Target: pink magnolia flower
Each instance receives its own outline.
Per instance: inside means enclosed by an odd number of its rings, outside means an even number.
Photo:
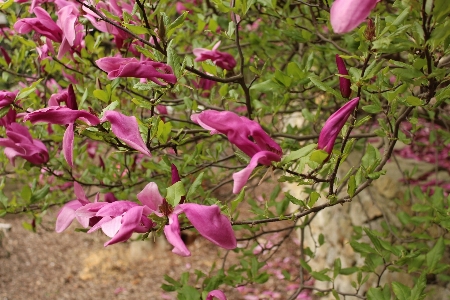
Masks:
[[[349,98],[351,94],[351,83],[349,79],[343,77],[339,77],[340,89],[342,97],[347,98]],[[343,59],[337,54],[336,55],[336,62],[338,69],[339,74],[342,75],[349,75]]]
[[[236,66],[236,62],[233,56],[229,53],[221,52],[217,50],[221,43],[220,41],[215,44],[211,50],[203,48],[197,48],[192,51],[196,57],[195,61],[204,61],[209,59],[214,62],[218,66],[227,70],[232,70]]]
[[[0,109],[1,109],[10,105],[13,103],[17,95],[17,92],[4,91],[0,91]]]
[[[153,182],[149,182],[137,196],[140,202],[149,207],[152,212],[159,216],[167,216],[169,220],[169,224],[164,227],[164,232],[169,243],[174,246],[173,252],[181,256],[190,256],[191,254],[182,240],[180,234],[180,226],[178,218],[179,214],[184,213],[187,218],[202,236],[219,246],[226,249],[232,249],[236,248],[236,238],[230,223],[227,217],[221,214],[220,208],[216,205],[208,206],[191,203],[183,203],[173,207],[160,195],[157,185]],[[177,168],[173,166],[172,181],[179,179]]]
[[[126,241],[131,237],[134,232],[141,233],[147,232],[155,225],[147,216],[151,214],[151,210],[145,206],[141,206],[134,202],[122,200],[109,203],[107,202],[98,209],[98,207],[91,205],[92,206],[87,205],[76,212],[77,216],[95,217],[99,219],[98,222],[87,232],[89,233],[93,232],[101,228],[104,233],[112,239],[104,244],[105,247],[117,243]]]
[[[349,117],[358,105],[360,98],[358,97],[351,100],[330,116],[325,123],[325,124],[320,133],[318,141],[318,149],[321,149],[325,151],[329,154],[331,154],[337,137],[339,133]]]
[[[246,154],[251,157],[249,165],[241,171],[233,174],[234,184],[233,193],[239,193],[246,183],[252,172],[256,168],[259,163],[265,165],[270,166],[272,161],[281,161],[282,148],[274,141],[270,137],[261,127],[258,123],[247,118],[228,111],[222,111],[206,110],[199,114],[193,114],[190,119],[202,127],[211,131],[211,134],[225,134],[231,143],[235,145]]]
[[[62,207],[57,216],[55,231],[59,233],[63,231],[68,228],[75,218],[79,222],[82,227],[86,228],[90,225],[90,221],[91,217],[83,215],[77,215],[76,211],[82,207],[87,205],[92,204],[87,198],[85,194],[81,185],[77,182],[73,182],[74,190],[77,199],[71,201],[67,203]],[[103,205],[107,202],[98,202],[99,194],[97,194],[93,204],[99,203]]]
[[[107,57],[96,60],[97,65],[103,70],[108,73],[108,79],[112,80],[118,77],[126,77],[145,78],[163,86],[167,83],[176,84],[177,79],[173,72],[172,68],[168,65],[163,63],[151,61],[140,61],[135,58]],[[166,81],[164,82],[160,81],[159,79]]]
[[[336,0],[332,5],[330,12],[330,19],[332,27],[335,33],[343,33],[350,32],[363,22],[364,22],[379,1],[380,0]]]
[[[77,120],[81,120],[91,126],[95,126],[100,124],[100,119],[92,113],[82,110],[72,109],[68,107],[56,106],[51,106],[46,108],[40,109],[25,115],[24,121],[28,120],[32,123],[44,122],[46,123],[64,125],[68,125],[63,138],[63,153],[66,160],[70,167],[73,167],[73,153],[74,131],[74,124]],[[66,95],[62,96],[67,105],[76,108],[77,106],[74,91],[73,93],[73,88],[70,84]],[[56,96],[51,102],[57,102]]]
[[[6,147],[4,150],[5,155],[8,157],[13,165],[17,156],[21,157],[35,165],[39,165],[47,162],[49,159],[48,151],[46,147],[40,140],[34,139],[32,137],[28,130],[28,128],[17,123],[12,123],[6,126],[6,134],[7,138],[0,138],[0,146]]]
[[[45,10],[39,7],[35,7],[33,11],[37,18],[29,18],[19,19],[14,25],[14,29],[17,33],[22,34],[28,33],[33,30],[40,34],[45,36],[53,41],[61,43],[63,38],[63,33],[62,31]]]
[[[132,148],[144,154],[144,155],[151,156],[151,154],[143,140],[140,134],[138,125],[136,117],[132,116],[126,116],[118,112],[114,111],[106,111],[101,121],[102,122],[109,121],[111,125],[111,129],[114,134]]]

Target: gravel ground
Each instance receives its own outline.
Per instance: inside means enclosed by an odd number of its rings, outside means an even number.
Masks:
[[[38,226],[37,233],[30,232],[23,228],[22,223],[31,221],[27,215],[18,215],[0,218],[0,223],[12,224],[11,230],[2,234],[0,242],[0,300],[47,299],[177,299],[175,294],[164,293],[160,287],[164,280],[164,273],[178,279],[182,272],[193,272],[196,268],[208,273],[214,261],[221,265],[224,252],[200,236],[189,246],[192,253],[192,257],[184,258],[173,254],[164,240],[159,240],[155,243],[151,240],[117,244],[104,248],[103,244],[108,238],[100,232],[89,234],[76,232],[74,223],[64,232],[59,234],[53,231],[54,222],[57,210],[51,210],[44,216],[42,226]],[[240,289],[224,288],[229,300],[238,299],[286,299],[285,289],[292,283],[274,277],[262,286],[254,287],[249,285]],[[297,246],[289,240],[277,253],[278,263],[271,265],[274,271],[280,273],[281,262],[290,256],[294,262],[293,254]],[[228,258],[236,262],[233,252]],[[288,262],[289,267],[293,266],[293,262]],[[269,294],[278,291],[275,295]]]

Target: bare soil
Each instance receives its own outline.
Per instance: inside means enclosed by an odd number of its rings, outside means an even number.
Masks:
[[[23,229],[22,222],[31,222],[27,215],[17,215],[0,218],[0,223],[7,223],[12,225],[11,231],[0,233],[0,300],[47,299],[176,299],[176,293],[165,293],[160,287],[163,282],[165,274],[177,279],[184,272],[194,273],[195,268],[207,273],[215,262],[220,265],[225,252],[200,236],[189,246],[192,256],[185,259],[170,252],[171,248],[164,240],[159,240],[155,243],[151,240],[131,242],[113,245],[104,249],[103,244],[108,238],[100,232],[89,234],[74,231],[77,225],[73,224],[64,232],[59,234],[53,231],[57,210],[51,210],[44,216],[42,224],[38,226],[36,233]],[[238,299],[287,299],[287,290],[293,283],[272,276],[270,280],[261,286],[248,285],[239,289],[228,287],[223,289],[229,300]],[[296,265],[294,255],[298,247],[291,241],[287,241],[279,250],[274,258],[276,261],[270,265],[273,273],[281,274],[283,259],[290,269]],[[227,258],[236,261],[232,254]]]

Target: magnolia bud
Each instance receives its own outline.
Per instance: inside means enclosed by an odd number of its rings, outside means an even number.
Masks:
[[[351,88],[350,90],[351,83],[349,79],[343,77],[339,77],[340,89],[342,97],[347,98],[349,98],[351,94]],[[336,62],[338,69],[338,73],[341,75],[349,75],[344,62],[342,58],[338,55],[336,53]]]

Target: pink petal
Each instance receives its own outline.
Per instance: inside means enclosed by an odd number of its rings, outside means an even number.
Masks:
[[[122,220],[122,216],[118,216],[118,217],[113,218],[108,222],[103,223],[101,226],[102,230],[105,234],[111,238],[113,238],[118,232],[121,227]]]
[[[266,165],[270,164],[270,161],[280,161],[280,156],[269,151],[261,151],[253,156],[248,166],[242,170],[233,174],[234,184],[233,189],[233,193],[238,194],[245,185],[253,170],[257,167],[258,163],[261,163]]]
[[[63,141],[63,150],[64,156],[68,164],[72,169],[73,165],[73,152],[74,132],[74,124],[70,123],[66,130],[64,134]]]
[[[168,217],[169,219],[169,224],[164,227],[164,232],[169,243],[175,247],[172,251],[172,252],[178,255],[186,257],[191,255],[191,254],[182,240],[180,234],[180,228],[178,219],[178,215],[174,213],[173,213]]]
[[[23,117],[24,121],[30,121],[31,123],[44,122],[53,124],[66,125],[71,123],[75,123],[76,119],[81,119],[91,126],[99,125],[100,119],[96,116],[86,111],[82,110],[73,110],[67,107],[51,106],[46,108],[40,109],[27,114]]]
[[[137,197],[140,202],[148,207],[152,210],[156,212],[160,211],[159,210],[159,206],[163,203],[163,198],[160,194],[157,185],[153,182],[149,182],[144,188],[141,192],[137,194]]]
[[[115,201],[117,202],[108,203],[99,210],[96,215],[97,216],[103,217],[108,216],[115,217],[121,215],[129,210],[134,207],[139,206],[138,204],[130,201]]]
[[[345,124],[347,120],[357,106],[359,102],[359,97],[358,97],[351,100],[330,116],[325,123],[320,133],[318,141],[318,149],[321,149],[331,154],[337,137],[342,128]]]
[[[178,207],[182,209],[186,216],[202,236],[219,246],[226,249],[232,249],[236,248],[236,238],[230,222],[226,216],[221,213],[220,208],[216,205],[208,206],[191,203],[181,204]]]
[[[208,293],[206,300],[213,300],[214,297],[219,299],[220,300],[227,300],[226,295],[220,290],[213,290]]]
[[[123,215],[122,219],[122,223],[119,230],[115,236],[109,241],[104,244],[105,247],[115,243],[127,241],[131,236],[140,223],[144,207],[142,206],[135,206],[130,209]]]
[[[59,233],[60,233],[69,227],[73,220],[76,216],[75,212],[78,208],[82,206],[82,205],[78,200],[74,200],[65,204],[59,212],[57,218],[55,231]]]
[[[148,156],[152,156],[151,155],[144,142],[140,134],[138,125],[137,120],[134,116],[129,117],[115,111],[106,111],[102,120],[103,123],[106,120],[111,123],[111,129],[116,136],[120,139],[124,141],[127,145],[136,150]]]
[[[330,21],[333,29],[335,33],[345,33],[353,30],[359,25],[366,20],[370,13],[375,7],[379,0],[336,0],[332,5],[330,12]]]

